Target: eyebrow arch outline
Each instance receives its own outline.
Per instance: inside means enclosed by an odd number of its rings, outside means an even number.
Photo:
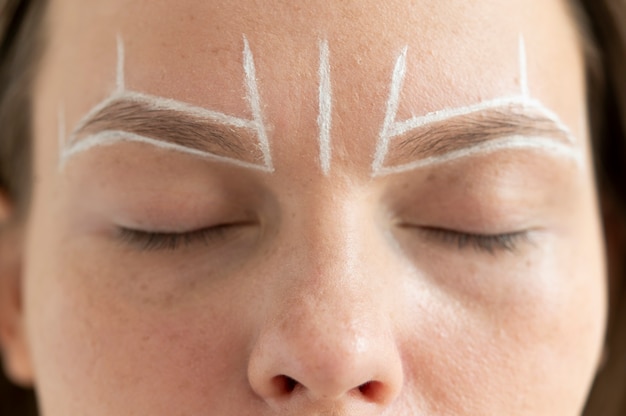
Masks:
[[[126,89],[124,71],[124,46],[121,36],[117,36],[116,88],[110,95],[90,110],[76,125],[70,136],[66,139],[64,107],[60,105],[58,114],[59,144],[59,170],[63,168],[72,156],[98,146],[104,146],[120,142],[138,142],[218,161],[228,162],[235,165],[270,172],[274,171],[269,142],[262,115],[253,55],[246,37],[244,35],[243,64],[245,76],[246,98],[253,114],[253,119],[244,119],[172,99],[160,97]],[[103,130],[79,139],[80,132],[86,128],[98,114],[119,101],[140,104],[154,110],[172,111],[206,119],[228,127],[242,128],[254,132],[258,139],[258,145],[263,157],[263,164],[252,163],[234,158],[223,156],[154,138],[117,129]]]
[[[581,153],[571,146],[558,142],[551,138],[547,138],[539,136],[515,135],[511,135],[470,146],[464,149],[454,150],[441,155],[431,156],[400,165],[380,168],[376,176],[381,176],[413,170],[441,164],[466,157],[470,157],[476,155],[484,155],[502,150],[517,149],[522,149],[539,150],[568,158],[574,160],[577,165],[581,166],[584,162]]]
[[[171,103],[157,97],[151,99],[135,93],[128,93],[107,101],[84,123],[77,126],[73,133],[72,145],[64,150],[63,156],[66,160],[74,155],[98,146],[104,146],[122,142],[139,142],[212,160],[232,163],[244,167],[263,170],[264,166],[258,163],[248,162],[239,157],[247,153],[239,134],[232,131],[231,127],[239,127],[252,132],[254,128],[251,124],[236,119],[232,122],[213,123],[212,118],[206,116],[207,110],[193,108],[181,110],[176,102]],[[221,156],[227,154],[232,156]]]
[[[409,163],[393,165],[398,158],[390,158],[392,166],[383,168],[386,173],[400,172],[407,169],[415,169],[449,161],[458,158],[508,149],[532,149],[548,151],[556,155],[568,157],[575,160],[579,164],[583,163],[582,154],[572,145],[564,132],[540,114],[528,114],[524,111],[509,112],[502,109],[495,109],[479,114],[471,114],[457,117],[445,122],[446,126],[442,128],[437,124],[412,131],[396,143],[394,153],[417,158]]]
[[[396,121],[396,116],[399,104],[399,100],[406,72],[406,63],[408,47],[404,48],[397,59],[394,67],[385,117],[379,136],[371,168],[371,176],[375,177],[407,171],[450,161],[458,158],[508,149],[521,149],[525,148],[549,151],[556,154],[572,158],[579,164],[583,163],[582,155],[571,146],[577,142],[569,129],[561,120],[558,115],[549,109],[538,100],[531,97],[528,83],[526,49],[523,35],[519,35],[519,58],[521,93],[483,101],[476,104],[456,108],[434,111],[422,116],[416,116],[404,121]],[[520,106],[525,109],[537,112],[545,119],[553,123],[556,129],[562,132],[567,139],[568,144],[559,143],[545,137],[515,135],[472,146],[462,150],[457,150],[438,156],[433,156],[396,166],[385,166],[384,162],[389,150],[390,143],[393,138],[423,127],[457,117],[465,116],[490,110],[501,109],[515,106]]]
[[[120,130],[104,130],[91,135],[78,142],[64,153],[64,157],[69,158],[75,154],[83,152],[95,147],[105,146],[121,142],[131,142],[148,144],[159,148],[176,151],[181,153],[219,162],[228,162],[236,165],[242,167],[264,171],[269,171],[264,166],[257,164],[219,155],[178,144],[152,138],[147,136]]]

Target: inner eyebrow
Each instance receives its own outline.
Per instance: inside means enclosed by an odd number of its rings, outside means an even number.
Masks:
[[[122,141],[142,142],[210,158],[225,159],[245,166],[263,168],[263,154],[256,142],[252,124],[240,119],[225,120],[222,114],[206,111],[165,99],[158,100],[154,97],[138,94],[126,93],[112,98],[101,105],[82,123],[78,125],[65,149],[65,159],[71,155],[95,146]]]
[[[423,124],[400,135],[389,145],[386,166],[381,169],[381,174],[393,173],[443,163],[464,157],[509,149],[533,149],[568,157],[581,165],[582,161],[581,151],[572,143],[571,133],[563,129],[562,125],[542,112],[523,105],[509,105],[511,106],[488,108],[479,111],[464,113],[449,118]]]

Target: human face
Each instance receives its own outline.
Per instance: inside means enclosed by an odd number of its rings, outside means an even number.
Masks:
[[[575,29],[563,2],[541,0],[341,2],[231,1],[55,0],[49,11],[49,40],[35,91],[35,186],[24,251],[24,319],[34,382],[44,415],[479,415],[579,415],[599,359],[605,317],[604,268],[586,121],[583,63]],[[418,127],[426,115],[441,110],[437,123]],[[393,134],[403,120],[414,120],[411,129]]]

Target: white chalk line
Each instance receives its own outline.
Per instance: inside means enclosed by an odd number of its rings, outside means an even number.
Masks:
[[[372,166],[373,172],[376,172],[383,167],[384,160],[388,151],[389,143],[391,138],[390,131],[393,127],[395,120],[399,104],[400,95],[406,71],[406,61],[408,46],[403,49],[397,60],[393,72],[392,79],[383,126],[379,134],[379,137]]]
[[[584,164],[583,155],[575,148],[568,144],[561,143],[557,142],[550,138],[519,136],[511,136],[505,138],[493,140],[470,147],[456,151],[449,152],[439,156],[433,156],[408,163],[391,167],[383,167],[374,173],[373,176],[382,176],[392,174],[400,173],[408,171],[448,163],[460,159],[475,156],[485,155],[499,151],[508,150],[517,150],[521,149],[536,150],[550,153],[554,155],[571,159],[581,166]]]
[[[253,121],[232,116],[175,100],[132,91],[124,91],[115,93],[104,100],[90,110],[77,124],[72,134],[73,138],[105,108],[118,101],[142,104],[152,110],[168,110],[183,113],[200,118],[211,120],[217,123],[229,126],[254,130],[256,129],[256,125]]]
[[[395,137],[404,134],[412,130],[426,126],[435,123],[451,119],[456,117],[468,115],[489,110],[505,108],[518,105],[524,108],[536,111],[555,124],[555,127],[565,135],[569,142],[574,143],[575,139],[571,132],[558,116],[539,101],[522,95],[518,95],[508,97],[498,98],[463,107],[441,110],[429,113],[423,116],[416,117],[400,122],[395,122],[389,130],[389,137]]]
[[[417,116],[404,121],[396,121],[399,99],[406,71],[407,47],[400,53],[394,68],[383,127],[380,132],[372,166],[372,176],[380,176],[383,172],[392,173],[396,171],[396,167],[384,167],[384,161],[388,153],[390,141],[395,137],[405,134],[412,130],[456,117],[494,109],[504,108],[520,104],[523,108],[536,111],[555,124],[556,128],[563,132],[570,144],[576,144],[575,137],[567,126],[555,112],[551,110],[538,100],[531,97],[528,80],[526,47],[523,35],[520,33],[519,42],[520,85],[521,94],[484,101],[472,105],[435,111],[422,116]],[[425,159],[397,167],[402,172],[409,166],[416,168],[429,165]],[[488,144],[482,144],[468,149],[475,153]],[[457,152],[453,152],[450,156],[459,157]],[[559,148],[565,145],[554,143]],[[445,154],[437,158],[445,158]],[[521,147],[517,144],[515,148]],[[493,141],[489,143],[499,143]]]
[[[97,147],[109,146],[115,144],[123,142],[132,142],[146,144],[162,149],[171,150],[185,154],[196,156],[205,159],[221,162],[227,162],[238,166],[270,172],[270,168],[264,165],[247,162],[241,160],[217,155],[213,153],[191,148],[173,143],[166,142],[137,134],[119,130],[105,130],[84,138],[62,152],[61,159],[61,164],[64,165],[70,157],[84,152]]]
[[[526,97],[530,97],[530,90],[528,76],[528,69],[526,48],[525,44],[525,40],[522,34],[520,32],[519,39],[519,47],[518,45],[519,53],[519,64],[520,82],[521,92],[522,96]]]
[[[244,69],[246,77],[247,98],[253,114],[253,120],[240,118],[186,103],[176,100],[133,91],[125,91],[124,70],[124,46],[122,38],[117,36],[117,60],[116,89],[113,93],[91,109],[88,113],[79,120],[68,140],[58,140],[64,143],[62,149],[64,156],[61,166],[65,164],[69,156],[82,152],[82,142],[88,138],[78,140],[79,133],[104,109],[117,101],[133,102],[145,105],[154,110],[170,110],[210,120],[223,125],[255,131],[259,140],[259,146],[263,156],[265,165],[262,169],[271,173],[273,169],[268,139],[262,117],[261,108],[252,53],[250,49],[246,38],[244,36]],[[98,139],[107,137],[107,144],[129,140],[111,140],[108,135],[100,135],[96,134],[89,136],[91,142]],[[235,162],[235,159],[215,155],[212,159],[222,161]],[[258,169],[259,165],[241,161],[240,166],[252,167]],[[163,142],[164,148],[173,149],[170,143]],[[189,148],[189,153],[197,155],[198,150]],[[127,137],[134,136],[130,133],[124,132]],[[159,141],[150,138],[150,143]],[[92,144],[85,149],[96,147]],[[177,150],[184,146],[176,145]],[[64,117],[62,121],[64,126],[65,122]],[[66,133],[62,132],[64,138]],[[143,136],[133,135],[139,137]]]
[[[331,138],[330,134],[331,130],[332,112],[332,96],[329,53],[328,41],[324,41],[320,43],[319,91],[319,112],[317,120],[319,131],[320,162],[322,171],[324,175],[328,175],[330,170],[331,156]]]
[[[258,137],[260,148],[264,157],[264,162],[270,171],[273,171],[273,165],[268,138],[263,120],[260,101],[260,97],[257,84],[256,72],[253,55],[247,39],[244,35],[244,50],[243,54],[245,78],[247,90],[247,98],[252,111]]]
[[[119,33],[116,38],[117,46],[117,56],[116,79],[116,91],[121,92],[125,90],[125,58],[124,43],[122,38]]]

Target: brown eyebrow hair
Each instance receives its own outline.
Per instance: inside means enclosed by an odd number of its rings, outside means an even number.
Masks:
[[[150,102],[123,95],[112,99],[81,123],[73,134],[69,147],[97,133],[129,134],[152,139],[215,155],[254,164],[263,164],[263,155],[256,140],[252,135],[250,129],[217,122],[210,117],[181,109],[153,106]],[[505,107],[486,109],[427,124],[410,131],[392,141],[386,159],[387,168],[429,158],[441,156],[498,139],[515,136],[549,138],[564,144],[571,144],[569,133],[551,119],[535,109],[519,104],[512,104]]]
[[[499,139],[515,136],[553,139],[558,143],[571,145],[569,133],[559,126],[552,120],[533,110],[520,105],[515,105],[502,108],[488,109],[428,124],[417,128],[396,138],[390,145],[385,164],[390,167],[432,157],[436,157]]]
[[[145,102],[122,96],[110,101],[91,116],[74,131],[69,146],[73,145],[90,136],[104,132],[113,132],[128,133],[224,157],[240,160],[245,162],[263,164],[263,156],[253,132],[246,128],[230,126],[187,111],[170,108],[155,107]]]

